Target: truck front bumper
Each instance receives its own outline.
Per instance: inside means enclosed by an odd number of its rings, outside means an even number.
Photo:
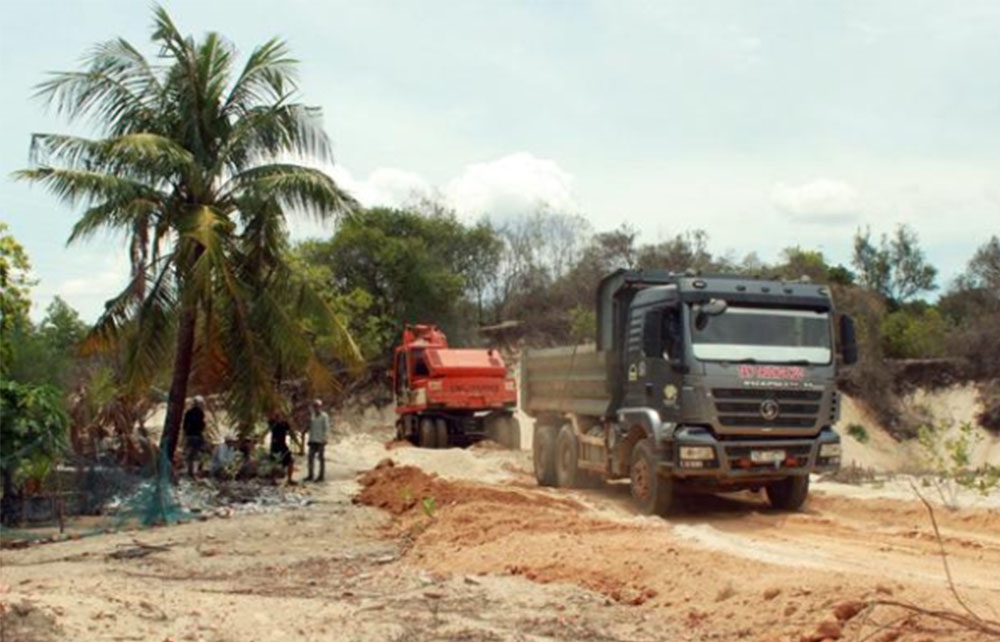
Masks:
[[[817,437],[809,438],[785,438],[721,441],[702,428],[682,427],[676,430],[669,444],[665,444],[661,452],[661,469],[676,477],[687,478],[709,477],[732,479],[762,479],[836,471],[840,466],[841,453],[840,436],[830,428],[824,428]]]

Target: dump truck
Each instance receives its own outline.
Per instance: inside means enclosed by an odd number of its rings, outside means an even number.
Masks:
[[[510,449],[520,449],[520,427],[514,414],[517,402],[516,382],[508,374],[505,362],[497,350],[489,349],[462,349],[449,347],[446,335],[435,325],[421,324],[405,326],[400,344],[395,348],[392,377],[395,402],[397,438],[428,448],[443,448],[455,445],[468,445],[487,437]]]
[[[857,360],[854,324],[849,316],[836,314],[828,287],[805,280],[792,282],[722,275],[677,274],[658,270],[619,270],[602,279],[596,291],[596,341],[591,344],[525,351],[521,358],[521,408],[534,419],[533,467],[540,485],[572,487],[603,480],[628,479],[633,500],[643,513],[667,514],[680,494],[764,489],[773,508],[797,510],[808,496],[810,474],[837,470],[842,446],[834,428],[839,416],[836,370]]]

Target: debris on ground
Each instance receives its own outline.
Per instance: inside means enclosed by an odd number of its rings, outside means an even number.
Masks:
[[[169,486],[167,490],[174,508],[183,514],[228,517],[240,514],[258,514],[305,507],[314,502],[309,490],[298,486],[276,486],[266,481],[250,480],[221,481],[209,479],[181,479],[176,486]],[[137,503],[141,503],[154,494],[151,488],[159,482],[151,480],[141,485],[129,495],[116,497],[105,507],[106,514],[115,515],[136,510]]]
[[[109,558],[122,560],[127,559],[132,559],[144,557],[157,552],[164,552],[170,550],[170,546],[146,544],[133,539],[133,545],[127,547],[121,546],[116,550],[108,554]]]

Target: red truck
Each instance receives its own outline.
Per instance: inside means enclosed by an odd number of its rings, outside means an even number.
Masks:
[[[395,348],[392,378],[397,414],[397,437],[426,448],[443,448],[453,445],[468,445],[487,437],[511,449],[520,449],[520,427],[513,413],[517,402],[516,380],[509,376],[503,359],[497,351],[490,349],[463,349],[449,348],[445,334],[434,325],[407,325],[404,330],[401,344]]]

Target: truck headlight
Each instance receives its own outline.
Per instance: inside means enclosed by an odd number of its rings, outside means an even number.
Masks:
[[[707,446],[681,446],[679,449],[679,458],[682,460],[694,460],[703,461],[712,460],[716,457],[714,448]]]
[[[511,379],[509,379],[505,381],[505,389],[508,391],[515,391],[515,381]]]
[[[442,390],[443,386],[442,381],[438,380],[429,380],[427,384],[427,389],[430,391],[438,391]]]
[[[819,456],[822,458],[840,457],[842,453],[842,448],[840,443],[828,443],[821,445]]]

